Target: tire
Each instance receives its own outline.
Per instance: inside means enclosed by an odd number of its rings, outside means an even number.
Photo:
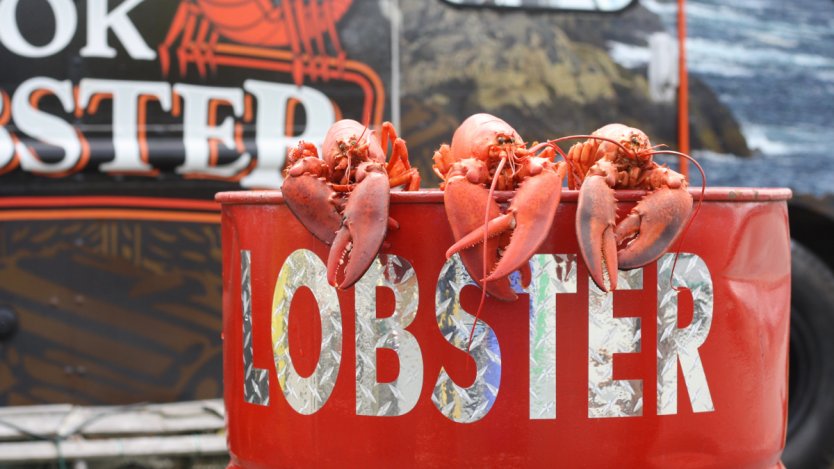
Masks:
[[[782,460],[789,469],[829,469],[834,461],[834,275],[828,267],[808,249],[793,241],[792,248],[792,266],[790,347],[789,404],[787,440]]]

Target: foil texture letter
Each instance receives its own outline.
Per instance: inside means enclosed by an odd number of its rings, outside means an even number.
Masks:
[[[678,361],[680,363],[693,412],[711,412],[715,410],[701,359],[698,350],[705,341],[709,333],[713,317],[714,295],[711,274],[703,259],[692,253],[681,253],[674,271],[674,278],[670,284],[674,262],[674,254],[665,254],[659,262],[658,275],[658,300],[657,389],[658,415],[677,414],[678,386]],[[678,292],[676,288],[689,288],[692,296],[694,308],[692,322],[684,328],[678,328]]]
[[[356,338],[356,415],[385,416],[399,416],[408,412],[417,404],[423,384],[423,362],[421,349],[415,337],[405,330],[416,317],[419,299],[417,276],[411,264],[403,257],[381,254],[355,286]],[[386,348],[395,351],[399,361],[399,374],[392,383],[379,383],[377,379],[376,352],[377,348]],[[393,315],[381,319],[377,318],[377,287],[388,288],[394,292],[395,304]]]
[[[293,252],[286,260],[279,273],[274,291],[272,309],[272,341],[274,358],[279,384],[287,401],[296,412],[305,415],[309,415],[319,411],[327,401],[335,385],[341,360],[342,350],[342,332],[341,313],[335,288],[328,284],[326,278],[326,266],[312,251],[300,249]],[[314,371],[309,377],[303,377],[298,374],[293,365],[289,347],[288,330],[290,311],[293,296],[299,287],[308,287],[315,297],[320,317],[322,340],[318,362]]]
[[[531,283],[527,290],[529,297],[529,377],[530,381],[529,396],[529,415],[531,419],[556,419],[556,324],[557,306],[556,295],[560,293],[576,293],[577,287],[576,254],[537,254],[530,259],[531,275]]]
[[[243,389],[245,402],[265,406],[269,406],[269,378],[267,370],[254,368],[253,361],[253,335],[251,294],[251,253],[247,250],[241,250],[241,292],[243,320],[243,336],[242,345],[243,349],[244,383]]]
[[[476,363],[476,378],[470,387],[462,387],[456,384],[443,367],[433,389],[432,401],[444,416],[455,422],[462,423],[473,423],[483,418],[490,410],[495,402],[499,391],[501,375],[501,354],[497,338],[492,328],[482,320],[478,320],[469,353]],[[467,273],[457,254],[445,262],[438,279],[435,298],[437,323],[441,333],[447,341],[459,350],[466,351],[469,341],[470,331],[476,318],[463,310],[460,301],[460,292],[467,285],[477,285]]]
[[[623,417],[641,416],[643,409],[643,380],[613,380],[614,354],[619,353],[638,353],[641,348],[641,320],[635,317],[617,318],[613,317],[613,292],[604,293],[589,278],[589,311],[588,418]],[[643,289],[643,269],[635,269],[627,272],[618,271],[618,290]]]

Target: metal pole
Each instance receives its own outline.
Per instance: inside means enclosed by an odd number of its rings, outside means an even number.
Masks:
[[[688,76],[686,62],[686,31],[685,0],[678,0],[678,16],[677,20],[678,26],[679,69],[678,110],[678,122],[679,152],[690,154],[689,115]],[[679,160],[680,170],[682,174],[688,178],[688,160],[681,157]]]
[[[401,13],[399,0],[392,0],[388,3],[390,10],[391,34],[392,72],[391,75],[391,91],[390,95],[391,103],[391,119],[396,129],[401,132],[400,86],[401,73],[400,66],[400,29]]]

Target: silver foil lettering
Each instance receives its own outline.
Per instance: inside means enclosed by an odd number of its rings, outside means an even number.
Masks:
[[[312,252],[302,248],[293,252],[286,260],[279,273],[274,291],[272,307],[272,339],[274,359],[277,372],[278,382],[287,401],[294,410],[303,415],[310,415],[321,409],[332,393],[337,378],[341,360],[342,348],[342,324],[337,294],[335,288],[328,284],[326,278],[326,265]],[[320,351],[319,360],[313,373],[308,377],[301,377],[294,368],[289,348],[288,331],[290,308],[293,296],[300,286],[309,288],[315,297],[321,322],[322,341]]]
[[[536,254],[530,259],[531,275],[531,282],[527,292],[529,296],[529,338],[530,342],[529,361],[529,415],[531,419],[556,419],[556,322],[557,306],[556,295],[560,293],[576,293],[577,285],[576,254]]]
[[[371,265],[369,269],[355,286],[356,336],[356,415],[387,416],[399,416],[408,412],[417,404],[423,384],[423,360],[420,346],[415,337],[405,329],[416,317],[419,298],[417,276],[411,264],[403,257],[381,254]],[[399,361],[399,374],[393,382],[380,384],[377,380],[377,365],[375,356],[377,348],[385,348],[395,351]],[[377,287],[384,287],[394,291],[395,307],[392,315],[382,319],[377,318]]]
[[[443,367],[433,389],[432,401],[444,416],[457,423],[473,423],[483,418],[491,409],[497,397],[500,385],[501,373],[501,354],[497,338],[491,327],[482,320],[478,320],[476,325],[471,347],[468,352],[476,363],[476,379],[470,387],[461,387],[454,382]],[[465,352],[468,346],[470,331],[476,318],[463,310],[460,301],[460,292],[466,285],[477,285],[468,274],[457,254],[445,262],[438,279],[435,298],[437,323],[443,336],[451,345]]]
[[[613,317],[613,292],[604,293],[589,278],[589,334],[588,387],[588,417],[593,418],[641,416],[643,409],[643,381],[638,379],[632,380],[613,380],[614,354],[619,353],[638,353],[641,348],[641,320],[635,317],[617,318]],[[618,271],[618,290],[643,289],[643,280],[642,269],[636,269],[626,272]]]
[[[252,296],[251,289],[251,253],[247,250],[241,250],[241,292],[243,320],[242,350],[244,371],[244,384],[243,389],[245,402],[265,406],[269,406],[269,378],[267,370],[255,368],[253,364],[253,333],[251,300]]]
[[[681,253],[674,271],[674,279],[671,280],[675,254],[665,254],[658,263],[658,296],[657,391],[658,415],[677,414],[678,386],[678,361],[680,363],[693,412],[711,412],[715,410],[701,359],[698,350],[705,341],[709,333],[713,317],[714,296],[711,275],[704,261],[697,254]],[[678,288],[688,288],[691,293],[694,307],[692,323],[683,328],[678,328]]]

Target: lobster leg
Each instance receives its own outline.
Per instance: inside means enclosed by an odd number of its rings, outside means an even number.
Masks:
[[[187,2],[182,2],[178,7],[170,28],[163,42],[158,47],[158,51],[162,73],[165,77],[169,74],[170,60],[170,50],[173,46],[174,42],[181,36],[186,25],[196,13],[196,6]]]
[[[358,169],[365,172],[365,176],[355,186],[349,194],[343,213],[341,225],[336,234],[328,257],[327,266],[328,282],[341,288],[348,288],[361,278],[376,257],[383,243],[389,224],[389,180],[380,164],[365,163]],[[340,273],[344,275],[339,283]]]
[[[420,176],[418,170],[410,166],[407,149],[405,141],[400,138],[396,138],[393,143],[391,157],[386,167],[386,171],[389,177],[390,187],[394,187],[405,184],[408,191],[419,190],[420,184]]]
[[[600,145],[599,141],[589,139],[588,141],[575,144],[570,149],[567,156],[571,170],[568,175],[568,188],[575,189],[580,187],[585,176],[589,170],[602,156],[602,152],[599,151]]]
[[[193,49],[193,57],[199,73],[201,77],[205,77],[206,75],[207,49],[208,51],[207,40],[210,24],[205,18],[203,18],[199,25],[196,38],[192,45]]]
[[[212,30],[210,36],[206,52],[206,59],[208,63],[210,71],[213,75],[217,73],[217,63],[216,59],[215,54],[216,47],[220,37],[220,33],[215,30]]]
[[[292,71],[293,82],[297,86],[302,86],[304,81],[304,69],[301,56],[300,34],[296,24],[296,17],[291,0],[283,2],[283,16],[289,39],[293,58]]]
[[[184,31],[180,41],[180,45],[177,50],[177,55],[179,64],[179,71],[181,76],[185,76],[189,62],[194,58],[194,36],[196,27],[201,15],[198,13],[187,17],[184,28]]]
[[[645,265],[654,261],[662,255],[679,235],[691,210],[693,202],[691,195],[684,188],[674,189],[665,187],[652,192],[643,198],[617,226],[615,230],[615,236],[618,245],[630,240],[618,253],[619,268],[626,270],[635,268]]]

